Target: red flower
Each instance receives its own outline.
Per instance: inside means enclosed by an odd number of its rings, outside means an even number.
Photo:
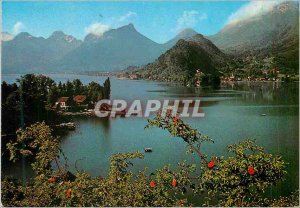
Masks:
[[[213,168],[215,166],[215,162],[214,161],[210,161],[212,162],[209,162],[207,166],[209,167],[207,168]]]
[[[67,198],[71,198],[72,190],[70,189],[69,188],[66,192],[66,196]]]
[[[176,122],[180,119],[178,117],[174,117],[173,120],[174,123],[178,123]]]
[[[156,185],[155,181],[151,181],[150,183],[150,187],[154,188]]]
[[[51,177],[47,180],[50,182],[55,182],[57,180],[53,177]]]
[[[250,175],[254,175],[255,173],[255,169],[252,167],[248,167],[248,174]]]
[[[177,186],[177,182],[176,179],[173,179],[172,182],[172,186],[175,187]]]

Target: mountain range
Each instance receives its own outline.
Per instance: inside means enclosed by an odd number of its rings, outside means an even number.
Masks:
[[[139,66],[154,61],[160,55],[175,44],[180,39],[188,38],[198,33],[190,29],[184,30],[171,40],[164,44],[159,44],[151,40],[140,33],[136,30],[132,23],[116,29],[109,30],[100,37],[92,34],[88,34],[83,41],[78,40],[72,36],[67,35],[60,31],[54,32],[49,38],[35,37],[25,32],[19,34],[9,41],[2,40],[2,65],[3,73],[38,72],[53,72],[63,70],[67,72],[92,71],[109,71],[120,70],[130,66]]]
[[[60,31],[55,31],[50,37],[46,39],[41,37],[35,37],[26,32],[20,33],[11,40],[9,41],[2,41],[2,73],[11,73],[34,72],[44,72],[49,69],[50,64],[57,62],[60,58],[64,56],[76,48],[80,46],[82,41],[78,40],[72,36],[67,35]]]
[[[133,24],[126,25],[119,28],[110,30],[106,32],[100,37],[92,34],[88,34],[83,41],[77,39],[60,31],[56,31],[49,38],[35,37],[25,32],[20,33],[15,37],[7,33],[2,33],[2,73],[48,72],[114,71],[121,70],[130,66],[143,66],[153,62],[153,65],[156,65],[169,57],[173,57],[173,53],[178,59],[189,61],[187,54],[192,54],[191,51],[196,54],[207,57],[212,64],[212,68],[217,68],[227,60],[229,56],[236,57],[240,57],[252,53],[259,56],[275,56],[278,60],[282,62],[283,66],[292,68],[298,72],[299,32],[299,2],[285,2],[276,6],[269,12],[232,24],[226,25],[221,31],[214,35],[206,37],[202,36],[192,29],[185,29],[172,39],[163,44],[159,44],[151,40],[140,33],[136,30]],[[179,52],[180,47],[183,51]],[[174,62],[179,63],[175,59]]]

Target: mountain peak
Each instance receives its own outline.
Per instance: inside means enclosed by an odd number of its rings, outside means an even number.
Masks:
[[[22,32],[18,34],[15,38],[16,39],[26,39],[34,37],[33,36],[27,32]]]
[[[1,37],[1,41],[9,41],[13,39],[15,37],[13,35],[7,32],[2,32]]]
[[[63,31],[54,31],[49,38],[54,37],[64,37],[65,35]]]
[[[198,34],[197,32],[190,28],[187,28],[183,30],[177,34],[174,38],[170,40],[166,43],[169,48],[176,44],[177,41],[181,39],[188,39]]]
[[[198,33],[191,28],[187,28],[185,29],[180,32],[179,32],[177,36],[180,37],[190,37],[195,35],[198,34]]]
[[[100,37],[94,34],[90,33],[86,35],[84,39],[84,42],[95,42],[103,36],[100,36]]]
[[[130,23],[126,26],[129,27],[135,28],[134,27],[133,23]]]
[[[70,35],[66,35],[63,31],[54,31],[51,36],[49,36],[48,40],[62,40],[69,43],[74,42],[72,41],[77,41],[77,39]]]
[[[104,32],[102,36],[98,36],[94,34],[91,33],[87,34],[85,38],[84,37],[84,42],[99,42],[97,41],[105,39],[107,38],[111,38],[111,35],[118,34],[127,34],[129,32],[137,32],[133,24],[131,23],[127,24],[129,25],[125,25],[118,28],[107,30],[109,31]]]
[[[127,24],[129,25],[125,25],[118,28],[115,30],[125,30],[132,31],[136,31],[136,30],[133,24],[131,23]]]

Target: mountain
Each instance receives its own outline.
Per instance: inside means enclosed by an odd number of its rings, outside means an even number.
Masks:
[[[175,36],[175,37],[164,44],[163,44],[166,49],[167,50],[174,46],[177,42],[181,39],[185,40],[194,36],[199,33],[197,33],[197,32],[190,28],[189,28],[182,30],[180,33]]]
[[[176,44],[179,39],[183,39],[191,37],[197,33],[191,29],[184,30],[171,40],[164,44],[159,44],[151,40],[144,36],[136,30],[133,24],[129,24],[119,28],[110,30],[106,32],[100,37],[89,33],[85,38],[83,44],[75,50],[68,54],[56,64],[55,68],[59,68],[62,70],[80,70],[97,71],[102,70],[106,71],[121,70],[131,66],[140,66],[152,62],[164,52]]]
[[[56,31],[52,33],[52,35],[48,38],[46,40],[46,44],[47,50],[49,54],[48,58],[48,62],[51,63],[60,59],[70,52],[77,48],[81,45],[82,41],[75,38],[73,36],[64,34],[62,31]],[[59,53],[58,51],[59,49]]]
[[[250,54],[254,54],[258,56],[273,56],[286,67],[294,68],[295,71],[298,71],[299,36],[299,2],[284,2],[276,6],[270,11],[266,13],[258,15],[252,18],[227,25],[219,32],[215,35],[208,37],[217,46],[224,52],[240,56],[244,56]]]
[[[2,73],[16,73],[29,70],[27,69],[34,69],[39,66],[43,65],[44,57],[47,55],[44,49],[44,45],[45,39],[43,38],[32,37],[29,33],[23,32],[19,34],[14,38],[10,41],[2,42]]]
[[[29,72],[46,71],[51,63],[59,59],[64,56],[72,50],[73,50],[81,44],[81,41],[76,40],[73,36],[66,35],[61,32],[54,32],[50,37],[46,39],[42,37],[35,37],[26,32],[22,32],[9,41],[2,42],[2,73],[14,73]]]
[[[202,72],[206,74],[217,74],[219,69],[227,60],[226,55],[217,48],[210,40],[206,39],[203,35],[198,34],[186,40],[181,39],[170,49],[163,54],[154,62],[143,67],[140,71],[143,78],[147,78],[156,80],[167,81],[173,81],[178,82],[187,83],[194,79],[196,75],[198,69]]]
[[[208,55],[211,60],[213,61],[213,65],[217,68],[224,66],[224,65],[229,59],[229,57],[225,54],[211,41],[202,35],[201,34],[197,34],[189,38],[184,39],[186,40],[195,43],[201,47]]]
[[[138,66],[152,61],[160,55],[163,49],[160,44],[154,42],[141,34],[134,28],[133,23],[125,26],[107,31],[100,37],[90,34],[86,36],[83,43],[73,51],[68,54],[56,64],[57,68],[65,70],[77,70],[99,71],[103,70],[107,71],[112,70],[118,70],[123,69],[129,66]]]
[[[9,41],[13,39],[15,37],[13,35],[7,32],[2,32],[1,37],[1,41]]]

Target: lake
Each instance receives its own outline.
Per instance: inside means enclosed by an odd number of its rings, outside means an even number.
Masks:
[[[299,189],[299,83],[261,82],[239,82],[228,84],[224,84],[218,89],[205,89],[179,86],[166,83],[138,80],[119,80],[111,77],[112,92],[111,93],[112,99],[123,99],[129,101],[139,99],[144,101],[152,99],[200,99],[205,117],[201,118],[189,118],[183,119],[202,133],[211,137],[216,142],[204,144],[202,151],[209,155],[227,155],[226,146],[247,138],[253,138],[268,151],[275,154],[280,154],[288,164],[286,180],[276,186],[268,193],[274,195],[286,195],[290,192]],[[186,154],[185,143],[178,138],[172,138],[169,133],[160,129],[143,129],[147,123],[146,119],[137,117],[101,119],[96,117],[91,118],[75,117],[73,119],[77,129],[62,138],[61,147],[68,160],[70,170],[82,169],[94,176],[107,174],[110,156],[115,153],[133,151],[143,151],[144,147],[153,147],[153,153],[146,153],[143,160],[133,161],[134,165],[133,169],[138,170],[148,167],[150,172],[168,163],[175,167],[177,163],[185,160],[199,164],[199,158]],[[94,81],[102,84],[106,77],[102,77],[79,75],[64,75],[52,74],[48,75],[55,80],[64,82],[78,78],[85,84]],[[18,75],[3,75],[2,80],[13,83]]]

